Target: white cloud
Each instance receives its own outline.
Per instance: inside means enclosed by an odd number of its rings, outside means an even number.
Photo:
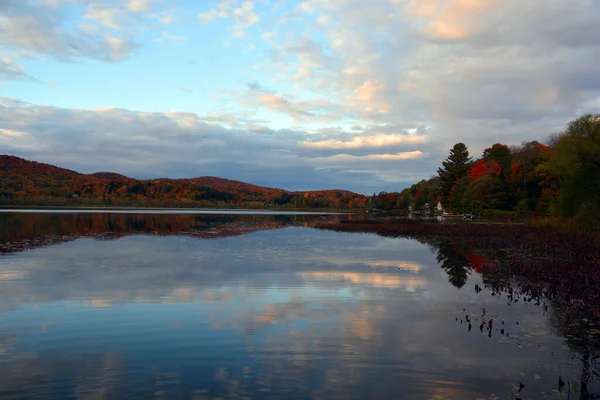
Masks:
[[[36,81],[38,80],[28,74],[25,68],[20,64],[15,61],[10,59],[6,57],[0,57],[0,80],[27,81]]]
[[[151,17],[154,18],[163,24],[168,25],[172,24],[176,19],[177,10],[175,9],[167,9],[162,11],[151,14]]]
[[[10,137],[16,138],[24,136],[28,134],[26,132],[8,129],[4,129],[0,128],[0,134]]]
[[[149,0],[126,0],[126,4],[128,8],[132,11],[138,13],[148,12],[151,6],[151,1]]]
[[[200,12],[198,15],[198,20],[202,23],[210,23],[217,17],[224,19],[235,19],[232,27],[235,37],[242,37],[246,33],[242,34],[243,31],[255,25],[260,21],[260,17],[254,12],[254,3],[251,1],[246,1],[241,4],[235,0],[221,0],[217,5],[217,9],[212,9],[208,11]]]
[[[73,26],[67,23],[63,18],[62,8],[57,4],[52,6],[32,5],[24,1],[21,5],[13,7],[0,7],[0,35],[4,47],[17,50],[23,54],[31,54],[35,56],[48,55],[65,60],[77,58],[86,58],[112,62],[121,60],[130,56],[137,47],[127,33],[120,32],[118,37],[114,34],[108,35],[105,28],[115,30],[123,28],[120,20],[123,14],[117,9],[105,8],[91,5],[81,17],[87,17],[103,29],[95,29],[92,24],[79,22]]]
[[[363,101],[369,101],[375,96],[377,92],[383,89],[383,85],[377,84],[370,79],[359,86],[354,90],[356,99]]]
[[[87,9],[86,14],[82,17],[85,19],[94,21],[106,27],[116,30],[122,29],[122,26],[120,22],[118,22],[122,12],[119,8],[107,8],[100,5],[94,4],[90,4]]]
[[[247,28],[252,26],[259,22],[260,20],[259,16],[255,13],[250,11],[251,12],[246,12],[241,15],[237,20],[236,23],[236,27],[239,28]]]
[[[159,20],[164,24],[169,24],[173,23],[174,19],[175,18],[171,15],[166,15],[159,18]]]
[[[120,61],[127,57],[131,51],[130,47],[130,43],[126,40],[122,38],[111,35],[105,35],[104,39],[109,50],[108,57],[110,61]]]
[[[312,13],[316,10],[315,9],[313,5],[314,2],[312,1],[304,1],[299,4],[298,8],[302,10],[307,12]]]
[[[332,19],[329,15],[323,14],[318,17],[317,20],[318,23],[323,25],[327,24],[332,21]]]
[[[215,10],[208,10],[210,11],[202,12],[198,13],[197,17],[199,21],[200,22],[206,24],[212,22],[218,14]]]
[[[370,136],[356,136],[347,141],[337,140],[333,139],[317,141],[305,141],[301,143],[301,145],[308,148],[325,149],[349,149],[372,148],[404,144],[424,144],[427,140],[426,136],[420,135],[383,134],[377,134]]]
[[[342,164],[369,161],[392,161],[413,160],[422,158],[426,156],[426,154],[418,150],[407,152],[402,152],[394,154],[370,154],[358,156],[346,154],[339,154],[327,157],[317,157],[312,160],[318,163],[325,163]]]

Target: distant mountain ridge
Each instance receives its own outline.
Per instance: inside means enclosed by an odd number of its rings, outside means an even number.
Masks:
[[[111,181],[112,180],[130,180],[134,179],[121,174],[112,172],[96,172],[88,175],[98,179],[103,180]]]
[[[166,178],[139,180],[114,172],[100,172],[86,174],[48,164],[32,161],[9,155],[0,155],[0,204],[49,204],[116,205],[149,206],[199,207],[210,206],[229,206],[307,208],[334,208],[338,209],[363,208],[367,196],[344,190],[292,191],[255,185],[239,181],[210,176],[176,179]]]

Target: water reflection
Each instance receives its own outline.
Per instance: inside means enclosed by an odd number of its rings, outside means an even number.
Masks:
[[[166,213],[144,211],[140,213],[124,212],[72,212],[68,213],[48,212],[0,212],[0,253],[8,253],[70,241],[84,237],[89,237],[99,240],[113,240],[134,234],[167,235],[184,235],[202,238],[215,238],[236,236],[262,230],[279,229],[288,226],[311,226],[314,222],[326,220],[333,222],[341,218],[360,219],[362,215],[346,214],[291,214],[287,213],[277,214],[271,213],[263,215],[254,212],[250,214],[208,214],[186,213],[177,214],[173,211]]]
[[[391,288],[399,288],[403,287],[412,290],[416,288],[425,286],[425,282],[422,278],[406,277],[377,273],[342,272],[340,271],[312,271],[299,273],[300,277],[307,281],[315,280],[320,281],[348,281],[356,285],[367,286]]]
[[[553,271],[552,264],[559,260],[547,260],[546,274],[533,279],[524,277],[510,262],[511,256],[504,250],[481,250],[461,248],[454,243],[446,241],[438,245],[467,271],[474,270],[481,275],[483,288],[476,283],[474,287],[475,292],[498,297],[507,300],[507,306],[513,306],[521,302],[537,308],[549,318],[549,326],[533,330],[529,329],[517,320],[512,326],[506,325],[503,316],[486,314],[485,307],[475,320],[467,314],[459,319],[461,324],[467,326],[469,331],[476,325],[482,334],[487,332],[488,337],[500,335],[502,343],[512,343],[520,347],[537,345],[540,350],[540,343],[530,340],[553,332],[563,338],[567,344],[561,350],[569,352],[569,356],[565,363],[568,368],[556,369],[555,386],[558,396],[587,400],[600,398],[600,391],[598,383],[600,376],[600,322],[598,318],[596,302],[586,303],[580,299],[588,297],[585,292],[574,293],[561,288],[572,281],[573,277],[566,275],[564,270]],[[452,283],[456,269],[441,266],[446,269]],[[522,388],[520,384],[511,391],[515,397],[519,397]],[[570,379],[564,377],[565,369],[573,374]],[[595,292],[595,286],[590,281],[589,291]]]
[[[312,230],[310,217],[170,216],[34,215],[8,217],[1,220],[2,243],[30,251],[8,252],[0,260],[0,397],[83,398],[313,398],[486,399],[493,394],[512,399],[511,391],[523,399],[567,398],[565,387],[558,391],[558,377],[579,389],[570,398],[590,399],[597,388],[595,361],[598,347],[583,325],[574,326],[562,303],[541,296],[539,304],[513,277],[503,275],[501,260],[445,242],[432,243]],[[98,241],[98,237],[116,237],[120,240]],[[29,244],[40,238],[41,248]],[[526,386],[518,391],[519,381]]]
[[[457,288],[462,288],[466,283],[471,270],[471,265],[466,257],[451,240],[447,239],[440,242],[438,246],[436,259],[447,274],[450,283]]]

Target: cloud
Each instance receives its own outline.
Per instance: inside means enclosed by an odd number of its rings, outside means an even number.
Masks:
[[[10,137],[16,138],[24,136],[28,134],[25,132],[8,129],[4,129],[0,128],[0,134]]]
[[[127,34],[117,34],[107,32],[103,29],[95,30],[88,25],[80,25],[71,26],[63,17],[61,8],[57,6],[35,6],[27,2],[20,2],[0,7],[0,37],[5,48],[42,55],[47,55],[66,60],[77,58],[85,58],[111,62],[120,61],[130,56],[137,47]],[[92,4],[87,8],[85,16],[107,28],[114,30],[122,28],[117,9],[103,8]]]
[[[235,38],[244,36],[241,32],[257,24],[260,20],[259,15],[254,12],[254,3],[251,1],[245,1],[241,4],[234,0],[221,0],[218,4],[216,9],[212,9],[198,13],[197,17],[199,22],[205,24],[210,23],[218,17],[222,19],[233,19],[234,22],[231,28],[233,29]]]
[[[264,94],[258,98],[258,102],[270,110],[278,112],[283,113],[295,119],[302,119],[307,118],[313,116],[310,112],[300,107],[296,107],[291,103],[283,96],[279,94]]]
[[[227,91],[225,90],[219,92],[218,97],[214,97],[216,101],[231,102],[236,102],[247,109],[251,109],[256,112],[258,108],[273,115],[285,116],[291,118],[294,125],[302,128],[304,124],[312,124],[329,123],[335,121],[340,121],[344,119],[344,110],[338,108],[338,105],[330,101],[324,97],[314,97],[305,98],[293,93],[279,93],[273,90],[266,89],[258,82],[246,83],[246,90]]]
[[[353,137],[348,141],[335,140],[335,139],[316,141],[310,141],[308,140],[301,143],[303,147],[313,148],[336,149],[349,149],[372,148],[403,144],[421,144],[426,142],[427,140],[426,136],[422,135],[381,134],[378,134],[370,136],[359,136]]]
[[[0,80],[25,81],[37,81],[37,79],[28,74],[23,66],[16,62],[8,58],[4,57],[0,57]]]
[[[149,10],[151,6],[151,1],[149,0],[126,0],[126,4],[129,9],[130,10],[137,13],[141,13],[149,11]]]
[[[159,18],[160,21],[165,24],[170,24],[174,21],[174,17],[171,15],[166,15],[164,16]]]
[[[218,12],[215,10],[211,10],[206,12],[201,12],[197,14],[198,21],[201,23],[209,23],[213,21],[218,15]]]
[[[418,161],[416,150],[395,154],[356,154],[362,161],[358,163],[351,156],[321,157],[320,149],[314,150],[300,145],[312,135],[304,131],[274,130],[265,127],[271,121],[258,118],[251,112],[230,114],[222,113],[203,115],[179,111],[157,112],[134,111],[115,107],[103,107],[92,109],[70,109],[29,103],[9,98],[0,98],[0,128],[7,139],[0,141],[0,153],[12,154],[85,172],[101,170],[114,170],[137,178],[154,178],[163,176],[184,177],[211,175],[293,190],[345,188],[366,193],[384,187],[392,189],[398,176],[380,179],[389,168],[389,162],[411,158]],[[411,170],[426,172],[427,166],[412,165]]]
[[[383,86],[375,83],[371,80],[369,80],[364,83],[356,88],[354,91],[356,95],[356,99],[363,101],[369,101],[373,98],[377,91],[383,89]]]
[[[169,42],[175,44],[181,44],[186,41],[186,37],[181,35],[177,35],[169,32],[167,31],[163,31],[160,36],[156,40],[160,42]]]
[[[563,127],[566,122],[584,112],[593,111],[600,100],[600,65],[595,61],[600,53],[600,26],[594,18],[600,13],[600,4],[585,0],[545,2],[541,0],[532,0],[525,5],[515,0],[491,0],[487,2],[464,0],[369,1],[365,0],[325,1],[309,0],[297,4],[293,24],[271,25],[267,45],[272,45],[271,60],[260,65],[275,79],[311,92],[315,96],[326,94],[334,109],[360,124],[383,128],[390,125],[427,126],[426,136],[439,144],[432,155],[439,161],[447,155],[445,150],[457,141],[465,141],[477,153],[493,141],[518,142],[524,137],[539,140]],[[282,113],[295,108],[300,99],[289,97],[285,108],[279,107]]]
[[[100,5],[94,4],[90,4],[87,9],[86,14],[82,17],[85,19],[94,21],[106,27],[111,29],[118,30],[122,29],[122,25],[118,21],[121,16],[121,10],[118,8],[110,8],[104,7]]]
[[[426,154],[418,150],[398,153],[396,154],[369,154],[360,156],[356,156],[347,154],[339,154],[327,157],[315,158],[314,160],[320,163],[322,162],[343,164],[348,162],[377,161],[390,161],[413,160],[423,158]]]
[[[262,147],[268,135],[291,135],[277,154],[293,154],[292,166],[315,174],[314,159],[334,157],[342,151],[352,157],[361,157],[359,165],[324,163],[318,166],[342,181],[372,178],[384,185],[398,178],[380,166],[391,160],[369,157],[376,154],[393,156],[418,151],[428,156],[411,159],[411,172],[403,172],[401,180],[430,176],[456,141],[465,142],[476,156],[492,142],[517,143],[524,138],[542,140],[549,134],[561,130],[568,120],[597,109],[600,102],[600,44],[599,3],[587,0],[528,1],[506,0],[477,1],[473,0],[312,0],[272,4],[239,0],[216,0],[212,6],[185,7],[200,23],[221,22],[210,27],[211,34],[232,54],[238,52],[251,55],[253,67],[246,69],[237,82],[228,82],[226,90],[213,93],[214,107],[198,118],[214,129],[220,125],[225,135],[238,131],[251,132]],[[89,59],[116,63],[134,55],[142,39],[179,40],[174,32],[162,30],[177,8],[157,9],[162,2],[123,0],[107,2],[61,1],[49,0],[42,2],[0,2],[0,35],[3,47],[0,75],[4,80],[32,81],[23,61],[27,57],[48,57],[66,61]],[[268,81],[268,90],[257,83]],[[232,159],[226,156],[214,164]]]

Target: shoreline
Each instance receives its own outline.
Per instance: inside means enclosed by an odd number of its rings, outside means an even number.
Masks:
[[[0,205],[0,212],[21,211],[33,212],[36,211],[51,211],[53,210],[61,212],[72,211],[93,211],[97,212],[104,211],[159,211],[189,213],[194,212],[224,212],[222,213],[230,212],[234,213],[245,212],[250,212],[293,213],[297,213],[312,214],[316,215],[324,213],[329,214],[337,214],[341,215],[348,214],[361,214],[364,212],[359,210],[304,208],[242,208],[198,207],[160,207],[138,206],[65,206],[23,205]]]

